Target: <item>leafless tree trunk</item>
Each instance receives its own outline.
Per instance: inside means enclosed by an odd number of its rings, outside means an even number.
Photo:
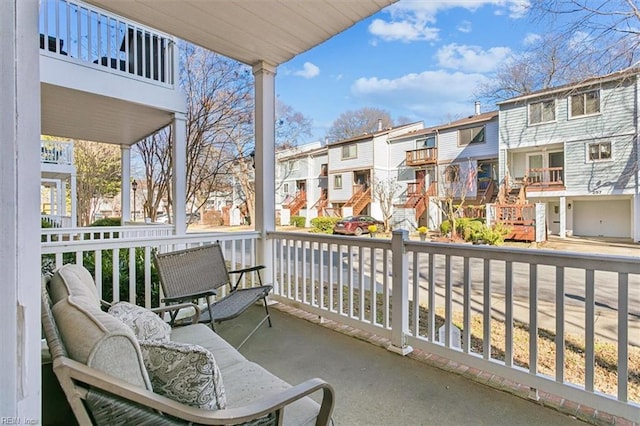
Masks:
[[[385,230],[385,232],[389,232],[391,227],[389,222],[393,215],[393,206],[396,198],[401,189],[395,178],[381,179],[375,178],[372,190],[375,198],[379,201],[381,210],[383,215],[383,219]]]

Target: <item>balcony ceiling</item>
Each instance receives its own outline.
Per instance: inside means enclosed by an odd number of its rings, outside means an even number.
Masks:
[[[204,1],[200,0],[88,0],[86,2],[127,18],[172,35],[249,65],[263,61],[276,66],[316,46],[397,0],[252,0]]]

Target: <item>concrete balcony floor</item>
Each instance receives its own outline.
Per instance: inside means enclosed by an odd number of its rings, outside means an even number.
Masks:
[[[579,420],[533,402],[473,381],[463,376],[445,371],[423,362],[394,354],[381,347],[314,323],[291,314],[294,309],[273,305],[271,309],[273,324],[271,329],[265,324],[247,341],[240,351],[250,360],[258,363],[291,384],[296,384],[313,377],[319,377],[332,384],[336,393],[336,403],[333,416],[336,425],[558,425],[585,424]],[[240,317],[216,326],[217,332],[235,346],[239,344],[264,314],[263,308],[255,306]]]

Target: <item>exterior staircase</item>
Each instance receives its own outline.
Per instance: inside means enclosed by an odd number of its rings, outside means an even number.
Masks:
[[[284,206],[284,207],[289,209],[291,216],[297,216],[302,208],[306,205],[306,192],[302,190],[298,190],[293,200]]]
[[[317,209],[318,217],[324,217],[339,216],[337,209],[329,208],[329,200],[324,192],[313,205],[310,209]]]
[[[527,203],[526,196],[526,184],[522,183],[517,183],[512,186],[509,181],[509,177],[507,174],[498,192],[498,203],[493,205],[494,211],[492,215],[497,223],[501,223],[512,231],[505,238],[518,241],[535,241],[535,205]]]
[[[354,192],[350,199],[345,203],[343,207],[351,207],[352,209],[353,215],[357,215],[361,213],[364,209],[371,201],[371,187],[364,187],[364,185],[357,185],[353,187],[355,188]]]
[[[407,208],[411,208],[415,209],[415,217],[417,221],[426,210],[429,202],[429,197],[436,195],[436,182],[432,182],[427,190],[425,191],[424,179],[419,181],[408,184],[407,193],[407,200],[403,207]]]

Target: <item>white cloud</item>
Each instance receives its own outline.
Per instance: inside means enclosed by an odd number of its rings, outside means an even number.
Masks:
[[[535,44],[541,40],[543,38],[538,34],[532,33],[528,33],[525,37],[522,43],[526,46],[530,46]]]
[[[320,74],[320,70],[319,67],[310,62],[305,62],[303,66],[303,69],[293,72],[294,75],[302,77],[308,79],[314,78]]]
[[[446,68],[465,71],[484,73],[493,71],[503,63],[512,53],[511,49],[507,47],[495,47],[485,50],[478,46],[460,45],[453,43],[440,48],[436,54],[439,65]]]
[[[399,40],[404,42],[417,41],[426,41],[438,39],[438,29],[415,22],[406,21],[388,22],[376,18],[369,26],[370,33],[386,41],[394,41]]]
[[[472,23],[469,21],[465,20],[458,24],[457,29],[459,31],[465,33],[470,33],[472,30]]]
[[[384,9],[390,16],[390,20],[375,19],[369,27],[370,33],[386,41],[429,41],[437,39],[439,31],[434,25],[436,21],[436,15],[440,12],[455,8],[464,8],[472,12],[484,6],[491,6],[496,7],[496,14],[508,14],[511,19],[520,19],[528,12],[530,5],[530,0],[435,0],[431,1],[417,0],[402,0]],[[464,32],[465,26],[460,26],[459,30]]]
[[[568,47],[574,50],[578,50],[582,48],[592,42],[592,37],[587,33],[583,31],[577,31],[572,34],[571,38],[568,42]]]
[[[395,79],[387,79],[375,77],[361,78],[355,81],[351,88],[351,95],[364,104],[371,105],[384,105],[388,108],[398,108],[406,111],[410,111],[427,125],[440,124],[447,117],[463,116],[472,114],[474,106],[471,97],[479,85],[488,82],[487,77],[477,73],[447,72],[442,70],[408,74]]]

